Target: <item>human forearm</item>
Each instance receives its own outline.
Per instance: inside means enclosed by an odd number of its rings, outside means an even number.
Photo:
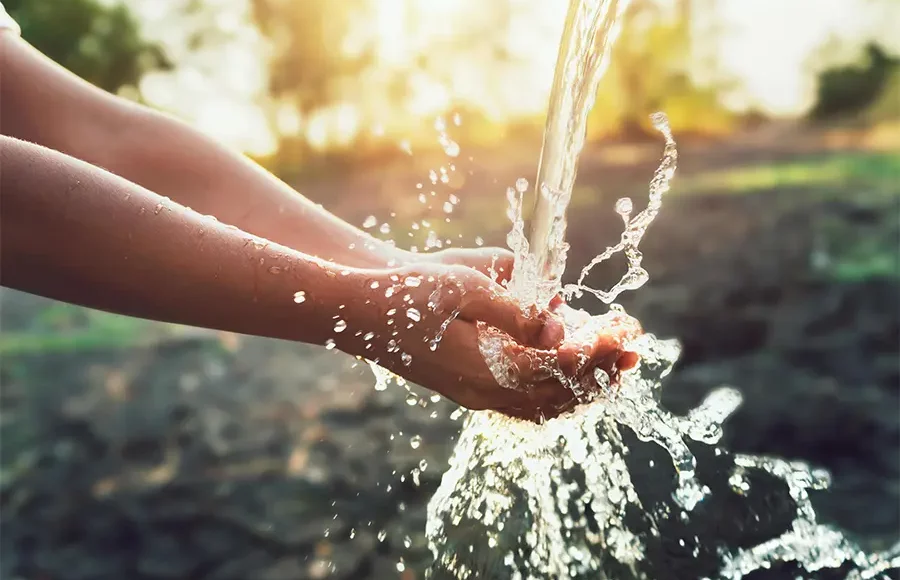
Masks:
[[[4,134],[43,145],[104,168],[161,195],[259,236],[312,255],[357,267],[383,267],[393,259],[402,260],[403,254],[337,218],[310,201],[245,157],[222,146],[176,119],[112,96],[88,84],[46,58],[20,39],[0,34],[2,46],[2,77],[16,81],[0,83],[0,92]]]
[[[311,201],[247,158],[217,143],[179,121],[147,109],[133,111],[129,116],[127,133],[121,135],[117,153],[111,160],[109,170],[205,214],[215,215],[219,219],[252,233],[317,257],[353,267],[382,267],[405,260],[404,253],[345,222]]]
[[[337,273],[327,264],[257,238],[169,202],[149,191],[92,166],[51,150],[0,136],[0,282],[9,287],[81,305],[144,318],[320,344],[332,333],[333,322],[327,308],[298,312],[292,296],[301,289],[339,301],[350,288],[337,282]]]

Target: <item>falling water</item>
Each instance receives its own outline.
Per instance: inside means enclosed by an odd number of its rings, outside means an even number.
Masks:
[[[552,89],[527,240],[524,236],[524,224],[520,236],[509,245],[516,251],[516,267],[509,285],[510,292],[527,305],[534,304],[544,308],[559,292],[568,246],[565,241],[566,214],[577,172],[577,162],[585,140],[587,117],[593,103],[599,82],[608,65],[611,48],[617,38],[621,25],[621,18],[631,0],[571,0],[563,33]]]
[[[900,548],[884,554],[868,554],[834,528],[818,523],[808,492],[828,487],[829,475],[799,462],[732,454],[718,446],[724,421],[742,402],[737,389],[720,387],[687,416],[676,416],[663,409],[658,402],[662,382],[680,355],[678,344],[646,334],[627,345],[641,356],[639,367],[623,374],[617,391],[606,389],[610,377],[598,372],[591,390],[579,384],[568,384],[585,403],[570,413],[537,426],[492,412],[469,412],[446,473],[428,508],[427,536],[435,559],[431,577],[460,580],[468,578],[517,579],[742,578],[757,570],[781,569],[792,578],[805,578],[820,570],[836,569],[847,579],[877,578],[900,566]],[[522,213],[528,184],[522,179],[508,193],[513,226],[507,240],[517,259],[509,289],[524,306],[545,307],[556,294],[571,296],[587,292],[610,304],[622,291],[637,289],[647,281],[638,244],[658,211],[676,167],[675,143],[663,114],[652,119],[666,141],[662,164],[651,182],[648,206],[634,217],[632,200],[623,197],[615,206],[625,225],[621,240],[587,265],[576,284],[561,287],[566,255],[566,214],[584,137],[586,120],[627,0],[571,0],[552,92],[532,215],[527,226]],[[609,292],[587,288],[583,282],[589,268],[618,252],[625,253],[629,270]],[[600,318],[569,310],[566,339],[577,340],[625,313],[613,304],[610,313]],[[485,333],[481,347],[500,384],[513,389],[496,336]],[[790,516],[778,526],[775,509],[789,510]],[[602,393],[598,401],[587,398],[587,391]]]

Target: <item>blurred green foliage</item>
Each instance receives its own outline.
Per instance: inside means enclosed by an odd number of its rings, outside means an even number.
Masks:
[[[320,107],[330,104],[340,96],[339,92],[347,77],[359,73],[369,61],[369,53],[365,51],[352,57],[340,51],[341,43],[348,33],[351,14],[365,7],[363,0],[349,0],[338,2],[327,0],[304,0],[289,2],[274,0],[251,0],[252,13],[255,24],[271,44],[269,92],[276,100],[292,104],[300,114],[306,114]]]
[[[148,321],[80,307],[11,291],[3,290],[2,297],[4,311],[0,317],[3,329],[0,339],[0,356],[25,354],[35,352],[65,352],[96,349],[109,349],[128,348],[140,342],[142,338],[162,327]]]
[[[136,86],[141,77],[149,71],[170,68],[171,64],[159,46],[145,40],[134,17],[125,5],[94,0],[4,0],[4,7],[22,28],[22,37],[47,56],[82,78],[107,91],[116,92],[127,86]]]
[[[856,192],[857,196],[871,193],[879,197],[899,195],[898,180],[900,176],[900,156],[886,153],[860,151],[832,154],[710,172],[687,178],[676,184],[677,191],[695,193],[718,192],[742,194],[771,189],[816,188],[821,192],[834,190],[845,196],[848,190]]]
[[[863,60],[859,63],[826,68],[819,73],[817,81],[816,100],[810,114],[813,119],[820,120],[837,118],[860,114],[879,103],[883,114],[897,110],[897,76],[900,72],[900,59],[887,53],[885,49],[873,42],[865,47]]]
[[[736,116],[722,105],[721,96],[731,85],[725,73],[719,69],[715,54],[703,59],[706,76],[717,81],[700,84],[688,68],[701,58],[695,37],[694,18],[696,13],[713,9],[706,0],[679,0],[664,4],[656,0],[634,0],[625,15],[622,30],[614,48],[609,70],[601,83],[593,113],[589,118],[589,134],[595,136],[615,135],[629,140],[657,135],[649,120],[650,115],[658,111],[666,111],[672,130],[678,134],[721,134],[733,128]],[[707,46],[717,31],[706,31],[704,41]]]

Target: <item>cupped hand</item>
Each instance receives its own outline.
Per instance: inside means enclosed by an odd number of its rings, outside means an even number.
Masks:
[[[579,404],[610,394],[618,386],[621,373],[634,367],[638,361],[638,355],[628,350],[628,343],[642,332],[637,320],[623,313],[613,312],[601,317],[591,317],[562,305],[559,310],[570,310],[566,314],[567,337],[552,349],[531,348],[517,343],[510,337],[494,329],[483,328],[480,337],[482,350],[488,360],[488,364],[499,384],[525,395],[509,406],[495,408],[509,415],[538,422],[555,417],[572,409]]]
[[[502,287],[477,270],[463,266],[421,261],[401,268],[366,272],[363,284],[367,289],[364,307],[352,307],[357,324],[373,332],[361,354],[409,380],[439,393],[469,409],[492,409],[514,416],[535,421],[556,416],[578,403],[572,384],[581,384],[597,368],[603,368],[614,381],[619,372],[632,366],[637,358],[623,350],[624,337],[633,334],[634,325],[622,324],[597,335],[591,343],[563,342],[565,332],[560,318],[547,312],[523,311]],[[500,339],[501,359],[514,363],[515,385],[490,369],[483,353],[485,332],[479,325]]]

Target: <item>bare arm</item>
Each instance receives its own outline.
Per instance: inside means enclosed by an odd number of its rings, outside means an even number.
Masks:
[[[126,180],[55,151],[7,137],[0,137],[0,281],[5,286],[76,304],[143,318],[322,344],[331,333],[331,320],[326,311],[305,311],[300,324],[291,297],[301,287],[339,302],[351,289],[345,284],[341,289],[331,265],[265,241],[188,210]]]
[[[478,347],[477,321],[483,321],[525,342],[550,347],[559,342],[561,329],[542,315],[524,313],[502,288],[480,273],[466,267],[424,263],[396,269],[352,269],[313,258],[196,213],[113,174],[54,150],[0,135],[0,283],[16,289],[80,305],[136,317],[317,344],[333,340],[340,350],[373,360],[468,407],[498,409],[532,418],[571,403],[571,393],[555,381],[540,382],[530,391],[502,388],[488,369]],[[524,362],[536,359],[524,347],[516,345]],[[432,348],[430,341],[443,332],[440,348]],[[295,300],[296,292],[303,291],[303,301]],[[459,317],[447,324],[452,313]],[[441,308],[429,304],[437,299]]]
[[[259,236],[317,257],[356,267],[380,267],[405,261],[411,256],[376,239],[327,212],[242,155],[219,144],[176,119],[109,94],[93,86],[46,58],[23,40],[10,34],[0,34],[0,128],[3,134],[40,144],[106,169],[203,214],[207,214]]]

